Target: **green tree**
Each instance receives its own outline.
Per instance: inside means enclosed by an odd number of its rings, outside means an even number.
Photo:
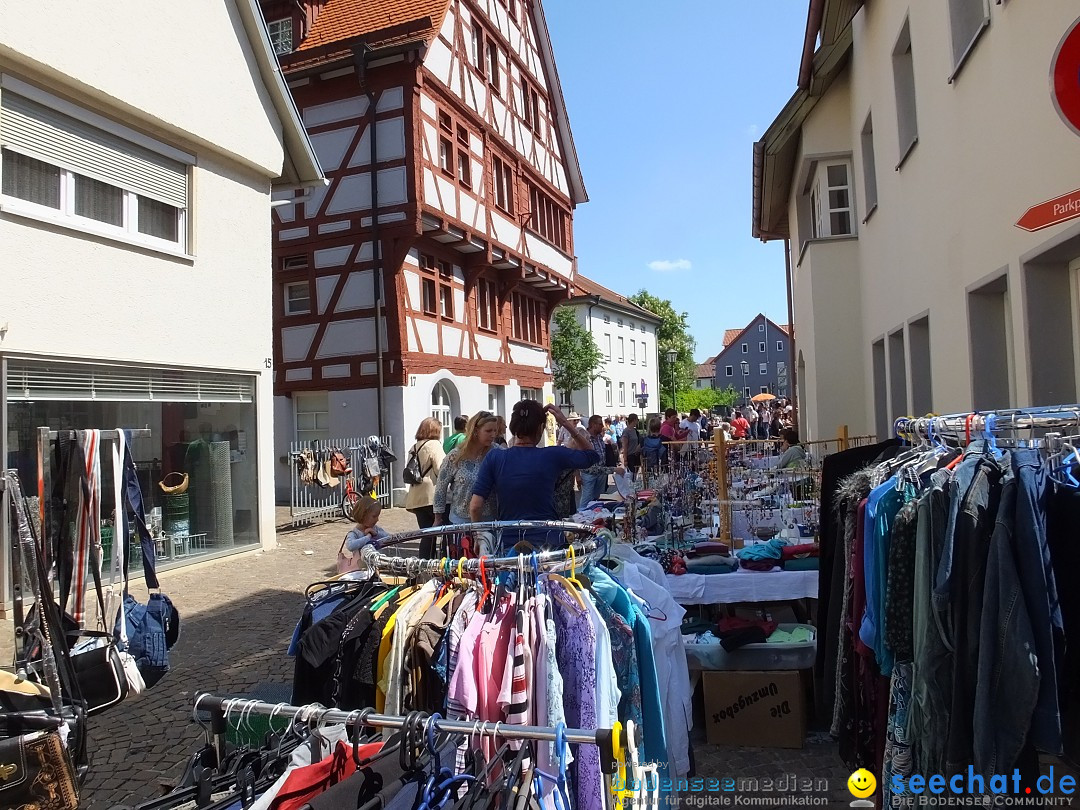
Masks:
[[[729,386],[725,389],[688,389],[679,391],[676,406],[681,412],[688,412],[693,408],[697,408],[703,412],[708,412],[711,408],[721,406],[732,407],[739,397],[737,390]]]
[[[644,289],[629,297],[630,301],[658,316],[661,320],[657,333],[658,363],[659,411],[672,406],[672,375],[673,369],[676,392],[692,389],[695,381],[696,365],[693,358],[696,342],[689,332],[687,312],[676,312],[670,300],[657,298]],[[667,354],[671,349],[677,353],[674,365],[668,361]]]
[[[573,410],[572,396],[574,391],[588,386],[596,379],[604,376],[600,370],[605,358],[595,341],[594,336],[579,323],[574,308],[569,306],[558,306],[554,312],[551,342],[551,353],[553,368],[553,380],[555,389],[566,393],[566,400]]]

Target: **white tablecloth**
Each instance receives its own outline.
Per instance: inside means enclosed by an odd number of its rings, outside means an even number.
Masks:
[[[819,571],[792,571],[754,572],[740,569],[734,573],[706,575],[696,574],[666,575],[667,586],[676,602],[683,605],[778,601],[812,598],[817,599]]]

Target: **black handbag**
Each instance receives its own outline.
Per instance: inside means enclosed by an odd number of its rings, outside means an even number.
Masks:
[[[128,694],[129,684],[122,659],[111,634],[99,631],[82,631],[78,641],[71,639],[72,652],[70,659],[88,715],[99,713],[122,702]],[[80,650],[75,648],[78,643],[87,648]]]
[[[78,810],[79,804],[76,774],[71,759],[58,731],[58,723],[51,718],[14,715],[0,722],[4,734],[13,735],[0,740],[0,807],[39,810]]]

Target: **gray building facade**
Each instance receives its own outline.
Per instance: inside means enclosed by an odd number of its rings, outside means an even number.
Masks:
[[[760,312],[746,327],[734,334],[735,330],[728,330],[731,340],[726,340],[723,349],[715,359],[715,387],[719,389],[734,388],[740,393],[738,402],[742,404],[757,394],[770,393],[780,397],[793,397],[790,383],[792,348],[788,326],[778,326]]]

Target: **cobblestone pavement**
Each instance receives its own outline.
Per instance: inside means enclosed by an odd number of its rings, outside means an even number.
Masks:
[[[274,684],[291,685],[292,664],[286,653],[289,637],[302,607],[304,587],[333,572],[336,554],[348,525],[343,521],[330,521],[295,530],[288,526],[286,509],[278,511],[278,548],[267,552],[259,551],[162,573],[162,587],[182,614],[182,636],[171,654],[172,672],[152,690],[130,698],[113,710],[90,721],[90,735],[93,764],[82,794],[86,810],[105,810],[119,804],[131,805],[160,795],[175,783],[188,756],[196,750],[203,730],[191,719],[191,702],[197,691],[242,695]],[[848,774],[837,756],[836,746],[824,735],[811,733],[803,749],[761,749],[706,745],[700,729],[703,716],[698,694],[694,754],[697,775],[708,777],[814,779],[827,781],[827,807],[848,807],[851,798],[845,787]],[[415,528],[414,518],[402,509],[384,510],[381,523],[390,533]],[[705,802],[694,806],[706,806],[716,794],[691,794]]]

